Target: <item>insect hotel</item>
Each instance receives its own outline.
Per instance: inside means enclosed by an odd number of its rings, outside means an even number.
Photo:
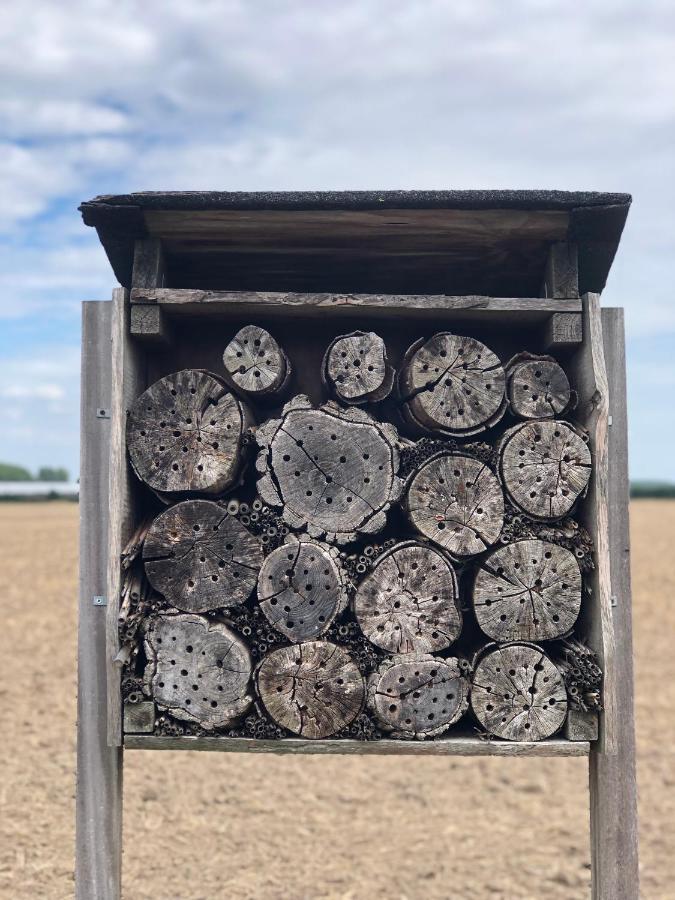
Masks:
[[[78,897],[120,897],[122,751],[132,750],[205,750],[234,752],[410,754],[422,772],[426,755],[531,756],[580,756],[589,759],[594,898],[636,898],[637,866],[627,492],[625,376],[622,309],[601,308],[600,300],[631,201],[625,194],[470,191],[349,193],[150,193],[100,197],[81,206],[85,223],[95,227],[119,284],[110,303],[86,303],[83,312],[78,860]]]

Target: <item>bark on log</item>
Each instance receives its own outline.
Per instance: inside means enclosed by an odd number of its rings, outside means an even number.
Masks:
[[[208,731],[228,727],[237,721],[248,709],[252,701],[250,682],[252,669],[249,651],[241,638],[222,623],[211,621],[201,616],[177,614],[158,616],[150,622],[146,635],[145,645],[148,662],[145,674],[146,686],[159,707],[167,711],[176,718],[196,724]]]
[[[362,676],[346,650],[334,644],[323,641],[314,641],[278,649],[268,654],[259,666],[257,681],[259,695],[269,715],[277,724],[294,733],[312,739],[324,738],[336,733],[352,722],[361,711],[365,696],[365,684]]]
[[[471,691],[471,706],[476,717],[489,733],[511,741],[539,741],[551,736],[561,728],[567,712],[567,696],[562,678],[556,667],[539,646],[526,643],[511,643],[500,647],[489,646],[474,669]]]
[[[591,455],[585,435],[568,422],[540,420],[521,424],[505,433],[500,442],[500,475],[505,488],[512,501],[529,515],[538,519],[553,520],[567,515],[588,484],[591,472]]]
[[[247,325],[240,329],[225,349],[223,357],[227,382],[235,388],[255,398],[259,398],[280,393],[288,384],[291,374],[291,365],[284,351],[273,336],[264,328],[254,325]]]
[[[322,364],[322,378],[328,389],[338,400],[351,405],[379,402],[388,396],[393,386],[394,378],[394,370],[389,364],[383,339],[373,332],[356,331],[350,334],[337,337],[329,346],[324,356]]]
[[[390,653],[399,654],[436,652],[446,648],[458,638],[462,628],[462,618],[459,608],[457,579],[451,563],[442,552],[413,541],[397,544],[378,559],[370,573],[359,586],[354,599],[354,613],[364,634],[372,643]]]
[[[503,525],[504,505],[503,493],[497,478],[489,467],[474,458],[453,453],[441,452],[431,457],[420,467],[410,481],[406,502],[409,518],[416,529],[423,535],[446,549],[453,557],[460,558],[483,552],[498,539]]]
[[[562,636],[574,626],[580,611],[582,580],[576,555],[561,546],[541,540],[521,540],[492,551],[482,563],[476,574],[471,597],[478,624],[485,634],[499,642],[551,640]]]
[[[403,403],[402,412],[408,423],[428,433],[460,437],[478,434],[497,423],[506,410],[505,387],[505,374],[499,359],[489,348],[477,340],[448,333],[438,333],[428,340],[420,339],[409,348],[404,357],[399,376],[399,392]]]
[[[455,658],[437,658],[425,653],[411,653],[386,659],[368,681],[368,704],[383,730],[391,732],[393,737],[422,739],[440,735],[459,720],[468,707],[468,683]]]
[[[260,542],[236,518],[229,516],[223,508],[214,502],[202,500],[193,500],[179,503],[163,512],[155,519],[147,534],[143,549],[143,559],[148,580],[172,606],[187,612],[200,612],[239,605],[249,597],[255,585],[263,558]]]
[[[241,437],[252,420],[246,406],[228,391],[216,376],[200,370],[187,369],[162,378],[153,384],[133,403],[127,422],[127,444],[132,465],[139,478],[160,494],[181,495],[193,493],[213,495],[227,491],[237,480],[242,460]]]
[[[310,535],[341,543],[353,540],[361,533],[370,534],[380,531],[386,523],[386,513],[392,503],[400,498],[402,482],[397,475],[399,465],[398,436],[392,424],[377,422],[358,408],[343,409],[331,402],[315,410],[305,396],[299,395],[283,408],[282,419],[269,421],[257,431],[256,439],[261,449],[257,465],[262,476],[258,482],[258,493],[264,502],[277,507],[283,506],[283,518],[293,528],[306,528]]]
[[[539,419],[552,418],[562,414],[571,406],[572,394],[568,378],[560,364],[552,356],[534,356],[528,353],[521,353],[512,359],[506,366],[507,397],[511,411],[517,416],[524,419]]]
[[[334,548],[305,537],[289,536],[284,544],[274,550],[267,556],[259,573],[257,594],[261,609],[270,623],[291,641],[298,643],[311,640],[324,634],[337,616],[347,605],[347,583],[339,562],[339,554]]]

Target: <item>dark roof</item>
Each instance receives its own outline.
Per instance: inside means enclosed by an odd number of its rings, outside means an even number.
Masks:
[[[524,190],[499,191],[194,192],[149,192],[100,196],[79,206],[85,223],[95,227],[118,279],[125,287],[130,285],[135,239],[156,235],[162,238],[178,287],[293,288],[291,275],[314,265],[317,273],[335,271],[335,282],[347,290],[372,287],[384,291],[387,277],[373,278],[373,267],[379,265],[403,280],[402,292],[426,271],[428,290],[418,288],[418,292],[481,293],[481,289],[460,290],[456,287],[474,287],[472,278],[487,266],[496,274],[499,256],[506,281],[526,296],[551,243],[563,239],[578,242],[580,291],[602,291],[615,254],[631,201],[629,194]],[[393,215],[360,217],[374,211],[400,211],[400,221],[392,222]],[[353,288],[344,267],[351,262],[358,273]],[[280,276],[279,257],[284,254],[283,285],[275,282]],[[402,254],[407,256],[405,274],[396,268]],[[307,288],[314,290],[317,277],[309,277]],[[228,285],[215,283],[228,272]],[[437,291],[450,279],[452,289]],[[458,278],[447,274],[453,264]],[[484,211],[502,211],[493,217]],[[250,283],[255,276],[263,283]],[[494,287],[489,278],[484,287]]]

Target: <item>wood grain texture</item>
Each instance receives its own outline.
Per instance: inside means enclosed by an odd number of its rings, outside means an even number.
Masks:
[[[587,741],[592,742],[597,740],[599,732],[599,715],[597,711],[593,710],[583,710],[570,707],[564,724],[563,733],[564,737],[572,741]]]
[[[132,287],[139,289],[151,289],[163,287],[166,275],[164,254],[161,240],[155,237],[136,239],[134,246],[134,256],[132,276]]]
[[[337,336],[329,345],[322,361],[322,379],[330,393],[338,400],[351,405],[360,405],[382,401],[390,394],[394,381],[394,371],[388,362],[386,347],[382,338],[374,332],[357,331],[349,334]]]
[[[574,298],[579,296],[578,255],[578,246],[575,242],[561,241],[552,244],[549,250],[545,271],[543,292],[546,297],[557,298]]]
[[[616,599],[616,607],[610,607],[615,646],[604,648],[610,667],[611,705],[600,718],[605,740],[593,743],[590,761],[590,803],[593,900],[633,900],[639,896],[638,831],[633,685],[632,608],[630,577],[630,544],[629,539],[626,380],[623,309],[603,309],[601,315],[604,359],[608,378],[609,400],[612,423],[608,437],[608,506],[613,513],[608,523],[608,552],[610,563],[611,593]],[[613,732],[615,750],[612,754],[612,735],[608,731]]]
[[[246,325],[240,329],[226,346],[223,356],[226,381],[234,388],[254,398],[262,398],[282,392],[286,387],[291,376],[291,365],[283,349],[272,335],[265,329],[256,325]]]
[[[156,304],[134,304],[130,310],[130,333],[135,339],[154,344],[170,344],[172,339],[172,330],[167,317],[162,307]]]
[[[110,407],[111,387],[111,302],[82,304],[81,433],[80,483],[80,569],[78,617],[77,777],[76,798],[75,873],[75,893],[77,900],[119,900],[121,895],[122,821],[122,752],[119,746],[108,747],[106,661],[108,656],[105,607],[93,606],[92,597],[106,593],[108,555],[109,465],[111,420],[97,417],[96,410]]]
[[[152,734],[155,726],[155,704],[151,701],[141,701],[132,703],[128,700],[124,702],[123,713],[123,729],[125,734],[132,733],[147,733]]]
[[[556,311],[548,318],[544,331],[543,346],[545,350],[559,350],[573,347],[581,343],[583,339],[583,318],[580,312]]]
[[[552,356],[538,356],[528,353],[520,353],[506,364],[506,389],[509,408],[514,415],[524,419],[540,419],[551,418],[562,415],[569,406],[572,399],[572,395],[568,378],[563,368]]]

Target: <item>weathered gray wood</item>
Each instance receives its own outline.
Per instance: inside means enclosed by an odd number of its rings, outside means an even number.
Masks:
[[[581,343],[583,339],[583,318],[580,312],[572,312],[556,311],[548,319],[544,330],[543,341],[544,350],[560,350],[570,348]]]
[[[170,495],[181,495],[186,493],[221,494],[236,483],[243,462],[242,435],[253,419],[245,404],[228,391],[215,375],[198,369],[186,369],[159,379],[135,400],[127,420],[126,437],[131,463],[138,476],[155,491]]]
[[[499,358],[483,343],[474,339],[440,331],[428,340],[421,338],[409,347],[401,364],[398,383],[403,415],[409,423],[428,433],[437,433],[453,437],[462,437],[479,433],[497,423],[506,410],[505,387],[505,374]]]
[[[516,640],[535,641],[549,640],[562,636],[574,626],[580,610],[582,582],[580,569],[576,556],[568,550],[550,542],[538,540],[520,540],[494,550],[480,563],[471,592],[471,599],[478,624],[486,635],[503,643]]]
[[[516,416],[526,419],[544,419],[562,415],[570,404],[572,397],[569,381],[562,367],[552,356],[535,356],[529,353],[521,353],[508,362],[505,368],[506,372],[507,397],[510,409]]]
[[[306,537],[289,535],[285,543],[271,552],[266,558],[259,573],[257,595],[261,609],[270,623],[290,640],[297,643],[314,639],[324,634],[337,616],[348,605],[347,580],[342,570],[336,549]]]
[[[110,419],[97,417],[97,410],[110,408],[111,399],[111,303],[90,302],[82,304],[81,437],[80,479],[80,574],[78,616],[77,772],[75,891],[77,900],[119,900],[121,892],[122,822],[122,752],[120,747],[108,747],[106,712],[106,660],[107,656],[105,607],[93,605],[93,597],[106,594],[108,547],[107,535],[109,502],[108,471],[110,448]]]
[[[187,736],[173,737],[141,735],[129,735],[125,737],[125,750],[184,750],[305,755],[304,754],[444,756],[513,757],[588,757],[590,746],[587,742],[572,742],[565,739],[552,738],[539,742],[518,742],[485,740],[475,736],[457,736],[450,734],[431,741],[409,741],[393,739],[386,739],[375,741],[362,741],[350,739],[326,739],[318,741],[295,738],[288,738],[281,740],[265,740],[254,738],[238,738]]]
[[[133,703],[127,700],[124,704],[123,711],[123,730],[125,734],[132,733],[153,733],[155,724],[155,704],[151,701],[142,701]]]
[[[283,506],[283,518],[293,528],[306,528],[311,536],[342,543],[355,539],[358,533],[374,534],[385,526],[387,509],[401,496],[402,483],[397,474],[399,466],[398,435],[392,425],[376,421],[363,411],[354,407],[344,409],[331,402],[315,410],[306,396],[299,395],[283,408],[281,419],[267,421],[256,433],[256,441],[261,448],[257,463],[261,477],[258,482],[258,492],[265,503],[278,507]]]
[[[161,239],[154,238],[136,239],[134,247],[134,256],[132,276],[132,287],[136,289],[154,289],[163,287],[165,280],[165,261]]]
[[[412,541],[397,544],[380,557],[369,574],[359,586],[354,599],[354,613],[363,633],[372,643],[390,653],[436,652],[446,648],[458,638],[462,627],[457,579],[450,560],[438,550]]]
[[[147,534],[143,548],[143,560],[148,579],[155,589],[161,593],[171,605],[183,611],[196,613],[239,605],[247,600],[255,586],[259,569],[263,560],[261,544],[236,518],[228,515],[226,510],[212,501],[194,500],[176,504],[163,512],[154,520]]]
[[[490,734],[510,740],[542,740],[550,737],[561,728],[567,712],[567,697],[562,677],[555,666],[540,647],[527,643],[511,643],[500,646],[492,645],[486,649],[474,669],[471,690],[471,706],[477,718]]]
[[[133,304],[130,310],[130,333],[135,339],[145,341],[152,344],[170,344],[172,339],[172,330],[167,317],[162,307],[156,304]]]
[[[635,733],[634,729],[632,619],[630,577],[630,554],[628,508],[628,477],[625,360],[623,309],[603,309],[602,314],[602,335],[609,390],[609,410],[613,418],[608,437],[609,443],[607,501],[613,515],[608,522],[609,533],[608,552],[611,569],[611,592],[617,605],[611,609],[615,641],[615,658],[605,661],[605,708],[600,731],[614,730],[616,753],[597,742],[592,745],[590,764],[590,804],[593,900],[635,900],[639,895],[637,792],[635,768]],[[612,706],[607,704],[608,661]]]
[[[382,338],[374,332],[357,331],[347,335],[341,335],[334,339],[328,347],[322,362],[322,378],[328,389],[335,398],[345,403],[357,405],[378,402],[386,398],[390,394],[394,381],[394,369],[389,365],[385,344]]]
[[[578,257],[578,248],[576,243],[565,241],[553,243],[549,249],[544,278],[543,292],[545,297],[554,298],[575,298],[579,296]]]
[[[435,737],[443,733],[460,719],[468,707],[468,682],[456,658],[437,658],[429,654],[413,652],[386,658],[368,681],[368,703],[382,728],[400,738],[418,738]]]
[[[420,467],[411,480],[406,498],[406,508],[413,526],[423,535],[441,546],[453,556],[460,558],[483,552],[498,539],[503,526],[504,500],[502,490],[494,473],[488,466],[471,457],[453,453],[441,452],[433,456]]]
[[[500,440],[500,475],[506,491],[514,503],[534,518],[552,520],[567,515],[587,486],[591,475],[592,460],[586,436],[570,423],[560,421],[538,420],[521,424],[507,431]]]
[[[246,644],[236,633],[223,624],[197,615],[163,614],[151,620],[146,632],[145,646],[148,663],[145,673],[146,686],[160,708],[168,711],[176,718],[198,725],[208,731],[231,726],[245,713],[251,704],[250,682],[252,671],[251,658]]]
[[[270,717],[285,729],[310,739],[324,738],[334,734],[352,722],[361,711],[365,696],[365,684],[359,670],[345,649],[326,641],[312,641],[272,651],[262,660],[257,673],[258,693]]]
[[[287,385],[291,375],[291,365],[283,349],[272,335],[264,328],[254,325],[247,325],[239,330],[226,347],[223,356],[227,382],[235,388],[254,398],[264,397],[282,392]]]
[[[599,716],[597,711],[593,710],[582,710],[570,707],[564,724],[563,733],[564,737],[571,741],[597,741],[599,730]]]

